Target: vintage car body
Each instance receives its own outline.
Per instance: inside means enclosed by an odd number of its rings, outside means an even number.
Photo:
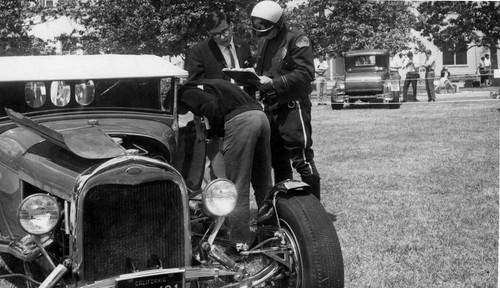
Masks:
[[[218,235],[225,218],[234,207],[237,193],[235,186],[228,180],[216,179],[207,184],[202,182],[205,168],[205,145],[201,123],[190,115],[180,116],[177,112],[177,86],[187,72],[154,55],[86,55],[69,56],[0,57],[0,190],[0,287],[128,288],[133,287],[265,287],[343,287],[343,265],[339,242],[331,221],[324,221],[326,213],[319,202],[307,192],[307,185],[296,180],[277,184],[269,194],[269,201],[262,213],[271,217],[261,220],[259,237],[266,240],[254,249],[244,250],[233,259],[221,247],[229,243]],[[296,227],[306,220],[314,224],[313,231],[322,235],[311,234],[309,242],[296,243]],[[293,216],[302,201],[318,213],[309,217],[306,211],[299,218],[276,225],[280,214]],[[259,270],[253,268],[257,253],[263,259]],[[328,269],[319,269],[313,263],[320,263]],[[301,269],[309,266],[314,273]],[[322,253],[323,248],[335,253]]]
[[[71,270],[71,285],[84,286],[105,279],[112,279],[110,286],[114,286],[115,276],[154,267],[152,257],[162,261],[164,269],[187,267],[191,258],[190,231],[179,227],[187,227],[189,222],[188,191],[184,178],[176,168],[177,142],[179,131],[172,101],[169,107],[161,107],[160,80],[170,81],[186,76],[186,72],[155,56],[94,55],[82,56],[1,57],[0,88],[1,98],[0,129],[0,252],[10,253],[27,262],[35,260],[57,241],[64,241],[68,251],[57,251],[70,256],[60,270]],[[20,227],[17,210],[24,199],[37,194],[50,195],[66,211],[59,230],[49,236],[33,237]],[[54,83],[63,84],[71,99],[59,107],[55,100]],[[79,103],[74,96],[79,88],[95,101]],[[29,99],[27,91],[34,86],[38,104]],[[47,275],[59,275],[48,273],[55,264],[46,260]],[[125,259],[136,268],[126,270]],[[143,208],[154,205],[145,216]],[[110,223],[115,227],[112,231],[105,231]],[[147,240],[153,237],[164,240],[153,242]]]
[[[345,74],[343,79],[337,81],[332,89],[331,96],[332,109],[341,109],[352,104],[363,104],[376,102],[389,103],[389,108],[399,108],[399,97],[400,85],[399,81],[391,81],[389,66],[389,51],[382,49],[374,49],[370,50],[357,50],[344,53],[345,69]]]

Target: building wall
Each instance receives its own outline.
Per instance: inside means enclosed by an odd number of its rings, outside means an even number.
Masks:
[[[473,75],[478,73],[478,68],[480,61],[481,56],[485,54],[491,54],[488,48],[475,46],[467,50],[467,64],[463,65],[445,65],[451,75]],[[440,71],[443,67],[443,52],[437,48],[434,44],[423,37],[422,38],[418,32],[414,32],[415,36],[416,36],[424,43],[425,47],[431,50],[436,60],[436,71]],[[414,56],[414,60],[419,61],[419,63],[425,63],[425,54],[419,53]],[[497,57],[500,61],[500,49],[497,52]]]

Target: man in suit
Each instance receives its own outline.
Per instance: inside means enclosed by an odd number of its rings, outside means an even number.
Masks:
[[[222,72],[222,68],[243,68],[252,67],[253,63],[250,46],[245,40],[233,36],[233,25],[229,16],[225,13],[221,11],[214,11],[206,17],[204,25],[209,37],[209,38],[193,46],[190,50],[186,58],[186,65],[185,69],[188,70],[188,75],[187,82],[204,79],[221,79],[233,82],[230,77]],[[224,177],[225,171],[220,150],[220,142],[218,138],[213,138],[206,146],[206,152],[207,158],[206,167],[210,168],[204,178],[205,183],[217,177]],[[255,88],[245,86],[244,90],[250,95],[254,95]],[[200,118],[195,115],[195,122],[199,122]]]
[[[200,79],[223,79],[229,81],[232,80],[220,70],[224,68],[243,68],[252,67],[252,58],[250,46],[245,40],[233,36],[233,25],[228,15],[220,11],[216,11],[209,14],[205,22],[205,27],[210,37],[192,47],[187,58],[186,67],[188,71],[188,81]]]

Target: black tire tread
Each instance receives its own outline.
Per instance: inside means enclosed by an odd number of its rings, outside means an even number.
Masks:
[[[299,195],[287,195],[279,199],[277,206],[278,213],[284,220],[291,221],[285,218],[290,217],[301,223],[302,228],[313,239],[310,243],[305,239],[307,247],[307,251],[314,261],[313,266],[307,269],[307,274],[311,275],[313,280],[315,278],[318,285],[314,287],[337,288],[344,287],[344,271],[342,254],[338,237],[334,226],[330,218],[322,205],[314,196],[309,194]],[[304,284],[311,285],[309,282]]]

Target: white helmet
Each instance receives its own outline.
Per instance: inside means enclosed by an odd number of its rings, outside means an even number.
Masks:
[[[253,30],[263,33],[269,31],[273,28],[282,20],[283,10],[279,4],[273,1],[266,0],[258,3],[253,9],[251,13],[252,26]]]

